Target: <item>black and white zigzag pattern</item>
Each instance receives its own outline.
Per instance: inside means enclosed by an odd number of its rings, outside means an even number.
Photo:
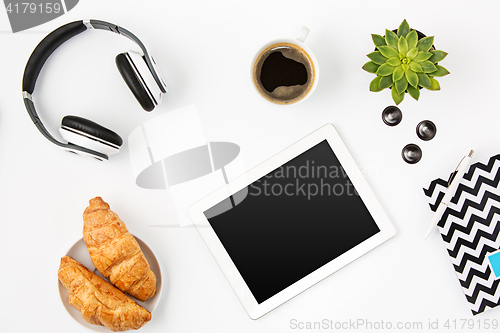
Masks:
[[[471,306],[472,313],[476,315],[488,309],[500,305],[500,279],[495,280],[495,276],[490,268],[487,254],[500,249],[500,185],[500,154],[491,157],[487,165],[480,163],[473,164],[463,178],[456,192],[438,225],[443,240],[445,244],[466,297]],[[431,183],[429,188],[424,190],[425,195],[429,197],[429,205],[434,212],[444,195],[448,182],[442,179],[436,179]]]

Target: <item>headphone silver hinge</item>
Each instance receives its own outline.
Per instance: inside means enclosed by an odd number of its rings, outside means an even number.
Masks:
[[[94,28],[90,22],[90,21],[91,20],[87,19],[82,21],[85,26],[86,26],[88,30],[93,29],[94,29]]]
[[[23,99],[28,99],[32,102],[33,102],[32,97],[33,96],[29,93],[25,91],[22,92]]]
[[[112,26],[109,27],[110,31],[120,35],[121,34],[119,30],[119,27],[116,25]]]

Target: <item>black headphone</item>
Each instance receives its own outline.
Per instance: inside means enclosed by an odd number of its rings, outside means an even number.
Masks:
[[[58,28],[45,37],[37,46],[31,55],[26,65],[23,77],[23,100],[29,115],[37,128],[49,141],[66,150],[74,153],[89,156],[101,161],[108,160],[108,156],[118,153],[123,141],[118,134],[92,121],[76,116],[65,116],[62,120],[60,130],[62,136],[68,143],[59,142],[49,133],[40,120],[35,109],[32,96],[38,76],[45,62],[54,51],[67,40],[89,29],[97,29],[111,31],[129,38],[139,46],[143,54],[132,51],[123,53],[116,56],[115,63],[122,77],[144,110],[151,111],[161,102],[162,95],[167,92],[167,87],[153,58],[148,52],[143,43],[131,32],[121,27],[108,22],[96,20],[83,20],[69,23]]]

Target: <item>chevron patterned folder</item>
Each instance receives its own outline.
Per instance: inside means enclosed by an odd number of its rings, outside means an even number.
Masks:
[[[473,164],[463,178],[453,198],[438,224],[438,228],[448,252],[460,283],[473,314],[476,315],[496,306],[500,305],[500,279],[495,277],[488,255],[500,249],[500,188],[499,184],[500,176],[500,154],[490,158],[488,164],[478,163]],[[448,182],[442,179],[433,180],[428,189],[424,189],[425,195],[429,197],[430,210],[435,211],[444,195]]]

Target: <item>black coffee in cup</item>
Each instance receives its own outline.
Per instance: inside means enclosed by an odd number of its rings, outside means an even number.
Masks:
[[[313,62],[308,54],[300,47],[291,43],[277,43],[268,47],[259,54],[254,64],[253,73],[253,80],[258,90],[264,97],[272,102],[279,104],[292,104],[298,102],[307,95],[313,86],[315,77],[315,71]]]

